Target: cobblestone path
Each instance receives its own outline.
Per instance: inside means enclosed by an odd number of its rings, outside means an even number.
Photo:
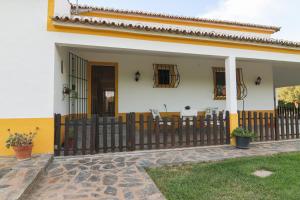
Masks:
[[[128,200],[160,200],[165,199],[147,174],[144,169],[148,167],[157,167],[167,165],[175,165],[189,163],[206,162],[222,160],[230,158],[265,155],[269,155],[284,152],[300,151],[300,140],[295,140],[291,141],[287,141],[264,143],[257,143],[252,145],[251,149],[247,150],[240,150],[230,146],[204,147],[151,151],[108,154],[59,158],[55,158],[53,162],[48,168],[46,174],[42,177],[32,191],[24,197],[29,200],[54,200],[82,199],[87,200],[91,199],[108,200],[119,200],[123,199]]]

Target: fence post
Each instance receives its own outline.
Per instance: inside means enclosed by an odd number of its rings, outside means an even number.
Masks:
[[[99,116],[97,115],[95,115],[95,152],[98,153],[99,153],[100,144],[99,131]]]
[[[179,139],[178,143],[180,147],[181,146],[183,145],[183,120],[180,116],[178,119],[178,141]]]
[[[118,125],[119,131],[119,151],[122,152],[123,150],[123,117],[121,116],[119,116],[118,124],[120,125]]]
[[[190,144],[190,122],[189,118],[186,118],[184,124],[185,122],[185,130],[186,142],[186,146],[189,146]]]
[[[245,111],[242,111],[242,128],[245,129],[246,129],[246,115]]]
[[[286,139],[289,139],[290,138],[290,134],[289,123],[290,125],[289,121],[289,117],[288,113],[285,117],[285,121],[286,125],[285,123],[286,131]]]
[[[67,156],[69,154],[69,150],[68,145],[69,147],[68,143],[69,135],[69,116],[66,116],[65,121],[65,131],[64,146],[64,156]]]
[[[130,115],[128,112],[126,115],[126,134],[125,132],[126,138],[126,148],[125,146],[126,151],[129,151],[130,149],[130,134],[131,130],[129,129],[131,129],[130,122]]]
[[[111,151],[114,152],[115,152],[115,130],[116,122],[115,118],[112,118],[111,121],[111,135],[110,133],[111,137]]]
[[[279,116],[277,111],[275,114],[275,140],[280,140],[279,129]]]
[[[211,116],[209,115],[207,115],[206,122],[206,127],[207,141],[207,145],[211,145]]]
[[[253,118],[254,132],[257,137],[258,134],[258,127],[257,116],[257,112],[254,112],[253,114]],[[255,139],[256,142],[258,140],[256,136]]]
[[[230,144],[231,139],[230,126],[230,115],[229,111],[226,111],[226,144]]]
[[[299,120],[298,111],[297,114],[295,115],[295,119],[296,133],[296,138],[299,138]]]
[[[74,120],[74,143],[73,152],[75,156],[77,153],[78,147],[77,149],[78,139],[78,120],[76,120],[78,119]]]
[[[108,122],[107,117],[103,117],[103,152],[106,153],[107,151],[107,139],[108,131],[107,126],[108,128]]]
[[[294,116],[295,116],[293,112],[290,116],[290,120],[291,134],[292,139],[296,138],[295,137],[295,133],[294,122]],[[294,113],[294,110],[293,111]]]
[[[176,132],[175,127],[175,121],[173,117],[171,119],[171,146],[174,147],[175,145],[175,136]]]
[[[97,119],[96,115],[92,115],[91,122],[90,141],[90,154],[92,154],[93,155],[95,151],[95,143],[96,127],[96,123]]]
[[[85,155],[86,153],[86,146],[88,145],[86,145],[87,129],[87,120],[88,119],[84,118],[82,120],[82,154]]]
[[[274,126],[275,122],[274,124],[274,118],[273,113],[270,113],[270,126],[271,140],[274,140],[275,136],[276,127],[274,130]]]
[[[55,156],[59,156],[61,151],[61,115],[59,114],[54,114],[54,127],[55,141],[54,145],[55,143]]]
[[[220,139],[219,141],[222,146],[224,143],[224,122],[223,113],[220,113],[219,116],[219,122],[220,126],[219,127]]]
[[[251,131],[252,131],[252,112],[250,111],[248,111],[248,130]]]
[[[167,148],[168,134],[168,120],[169,119],[165,118],[163,120],[163,144],[164,148]]]
[[[264,136],[263,129],[264,131],[263,126],[263,113],[260,112],[259,115],[259,128],[260,132],[259,130],[260,134],[260,141],[263,141],[264,140]]]
[[[144,115],[142,114],[140,114],[139,121],[139,137],[140,149],[143,150],[144,148],[144,124],[145,126],[144,121]]]
[[[130,131],[131,139],[131,150],[134,151],[135,149],[135,143],[136,145],[135,138],[136,134],[135,127],[135,113],[131,113],[131,123],[130,121],[131,125],[131,133]]]
[[[193,118],[193,145],[196,146],[197,146],[197,118],[195,115]]]
[[[147,145],[148,149],[152,149],[152,132],[153,122],[153,118],[152,116],[148,116],[147,121]]]
[[[160,137],[159,133],[160,135],[160,129],[159,131],[160,125],[160,120],[158,116],[155,118],[155,126],[154,130],[155,134],[155,148],[158,149],[159,149],[160,145]]]
[[[266,113],[264,114],[265,122],[265,140],[267,140],[268,142],[269,138],[269,124],[268,113]]]

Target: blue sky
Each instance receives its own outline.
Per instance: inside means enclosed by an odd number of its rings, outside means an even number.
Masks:
[[[178,15],[202,17],[225,20],[237,21],[270,25],[274,25],[282,27],[282,30],[273,37],[291,40],[300,41],[300,24],[299,26],[300,17],[299,12],[300,4],[300,0],[79,0],[79,4],[85,4],[106,7],[124,9],[139,10],[155,12],[159,12]],[[75,2],[75,0],[70,0],[71,2]]]

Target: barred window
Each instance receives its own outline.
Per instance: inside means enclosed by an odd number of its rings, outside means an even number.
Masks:
[[[225,72],[225,68],[218,68],[214,67],[213,69],[214,87],[214,99],[217,100],[225,100],[226,98],[226,83]],[[240,99],[241,99],[241,85],[242,87],[241,81],[241,77],[242,69],[238,68],[236,71],[237,89],[237,98]]]
[[[176,65],[166,64],[155,64],[153,65],[154,71],[154,87],[161,88],[174,88],[178,86],[180,80],[178,70]]]

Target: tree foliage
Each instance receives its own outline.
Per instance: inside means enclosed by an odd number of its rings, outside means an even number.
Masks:
[[[293,87],[289,87],[279,88],[278,91],[277,96],[279,101],[280,101],[285,104],[289,104],[297,102],[298,103],[300,103],[300,86],[291,86]]]

